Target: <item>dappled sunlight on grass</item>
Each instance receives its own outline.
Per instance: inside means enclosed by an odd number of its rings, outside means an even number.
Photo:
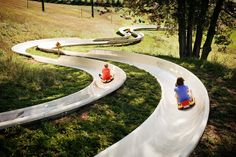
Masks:
[[[137,104],[137,106],[141,104],[144,104],[145,102],[145,101],[144,97],[137,97],[139,98],[135,98],[128,103],[131,105],[132,105],[136,106]]]
[[[212,51],[209,55],[208,60],[214,63],[216,63],[224,65],[230,68],[236,68],[236,48],[232,48],[229,46],[225,51],[221,51],[223,52],[216,50],[219,49],[215,46],[213,46],[213,50]]]

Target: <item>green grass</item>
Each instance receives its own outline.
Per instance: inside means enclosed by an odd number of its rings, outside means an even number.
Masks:
[[[236,31],[235,29],[231,35],[231,38],[232,42],[229,46],[229,48],[232,48],[236,49]]]
[[[77,69],[63,67],[51,65],[46,64],[38,63],[32,60],[28,60],[26,64],[21,62],[22,58],[18,57],[16,58],[10,58],[6,59],[0,58],[0,73],[1,71],[0,80],[0,88],[1,92],[0,97],[0,112],[26,107],[34,105],[56,99],[62,97],[80,90],[84,88],[89,85],[92,81],[92,77],[87,73]],[[28,66],[29,62],[32,66]]]
[[[210,52],[208,59],[209,60],[212,62],[217,63],[219,63],[228,67],[232,69],[236,68],[236,30],[234,30],[230,37],[231,38],[231,42],[224,51],[221,50],[223,46],[220,45],[218,46],[214,44],[212,46],[212,52]]]
[[[42,122],[34,126],[24,127],[16,127],[8,129],[0,133],[0,145],[1,149],[0,152],[1,156],[76,156],[80,157],[89,156],[93,156],[106,148],[121,139],[141,124],[154,110],[160,99],[161,94],[160,91],[160,87],[155,78],[148,73],[135,67],[124,64],[111,62],[123,69],[127,75],[127,80],[123,86],[113,93],[93,103],[89,106],[84,107],[77,112],[62,118],[57,119],[52,121]]]
[[[167,35],[165,32],[161,31],[142,31],[145,35],[144,39],[140,43],[132,45],[126,46],[82,46],[64,47],[61,49],[66,50],[83,52],[87,52],[92,49],[111,50],[119,51],[134,52],[152,55],[167,55],[177,57],[178,55],[176,49],[178,49],[177,36],[175,35]]]

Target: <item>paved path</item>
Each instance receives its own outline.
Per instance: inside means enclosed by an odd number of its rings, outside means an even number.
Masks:
[[[162,91],[162,97],[159,103],[157,101],[157,107],[153,113],[145,122],[123,139],[109,147],[97,155],[99,157],[149,157],[160,156],[171,157],[188,156],[193,150],[197,144],[205,128],[208,119],[209,111],[209,101],[208,94],[205,87],[199,79],[193,74],[187,70],[175,64],[156,57],[133,53],[95,50],[88,53],[71,52],[65,51],[63,52],[68,55],[93,58],[112,60],[129,64],[145,70],[156,77],[157,81],[160,83]],[[196,105],[192,108],[190,110],[180,111],[177,108],[173,90],[176,79],[179,76],[183,76],[191,89],[196,100]],[[69,45],[94,44],[106,44],[112,41],[114,44],[114,40],[111,38],[100,40],[97,39],[83,40],[76,38],[62,38],[60,39],[48,39],[41,42],[41,44],[37,44],[39,47],[51,49],[55,47],[55,42],[58,41],[62,43],[62,46]],[[133,26],[135,27],[124,27],[119,30],[125,36],[123,37],[132,42],[142,41],[143,34],[135,31],[135,30],[143,28],[143,26]],[[66,57],[62,59],[65,64],[78,57]],[[133,39],[127,39],[131,35],[137,37]],[[37,56],[33,56],[34,59],[39,60],[41,59]],[[16,51],[17,46],[13,47],[13,51]],[[144,27],[147,28],[154,28],[154,26]],[[25,55],[30,55],[23,52],[21,53]],[[31,46],[35,46],[32,41]],[[117,43],[121,44],[119,39]],[[130,32],[126,32],[129,28]],[[48,63],[52,60],[48,59]],[[121,70],[120,74],[124,74]]]

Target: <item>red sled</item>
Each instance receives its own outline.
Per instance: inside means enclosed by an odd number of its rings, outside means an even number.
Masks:
[[[113,81],[114,77],[114,76],[113,74],[109,80],[107,80],[103,79],[101,74],[99,74],[100,79],[101,77],[101,82],[104,83],[108,83],[112,81]]]
[[[178,109],[181,110],[187,109],[193,107],[195,104],[195,100],[193,99],[191,100],[186,100],[178,104]]]
[[[112,81],[113,81],[114,78],[112,76],[111,79],[107,80],[102,80],[104,79],[101,80],[103,84],[104,83],[108,83]]]

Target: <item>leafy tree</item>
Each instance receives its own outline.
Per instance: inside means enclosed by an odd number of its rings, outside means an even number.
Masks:
[[[121,7],[122,5],[123,4],[119,1],[121,0],[117,0],[116,5],[117,6]]]
[[[173,19],[178,22],[179,48],[179,55],[181,58],[186,57],[193,57],[205,60],[208,56],[211,51],[211,47],[213,39],[216,33],[217,23],[221,20],[218,19],[222,16],[222,9],[226,13],[225,17],[230,19],[224,26],[232,26],[232,17],[236,17],[235,9],[236,5],[232,0],[169,0],[138,0],[130,1],[126,0],[124,3],[134,10],[135,13],[152,13],[152,20],[164,21],[169,25]],[[218,43],[229,43],[228,37],[218,33]],[[207,34],[201,53],[201,46],[203,41],[203,35],[206,30]],[[194,42],[192,41],[194,32],[196,32],[195,38]],[[152,4],[159,4],[155,6]],[[224,42],[221,40],[227,40]],[[217,29],[219,31],[221,29]]]
[[[114,7],[115,5],[115,0],[111,0],[113,1],[111,2]]]
[[[100,0],[97,2],[101,5],[105,4],[104,3],[104,0]]]

